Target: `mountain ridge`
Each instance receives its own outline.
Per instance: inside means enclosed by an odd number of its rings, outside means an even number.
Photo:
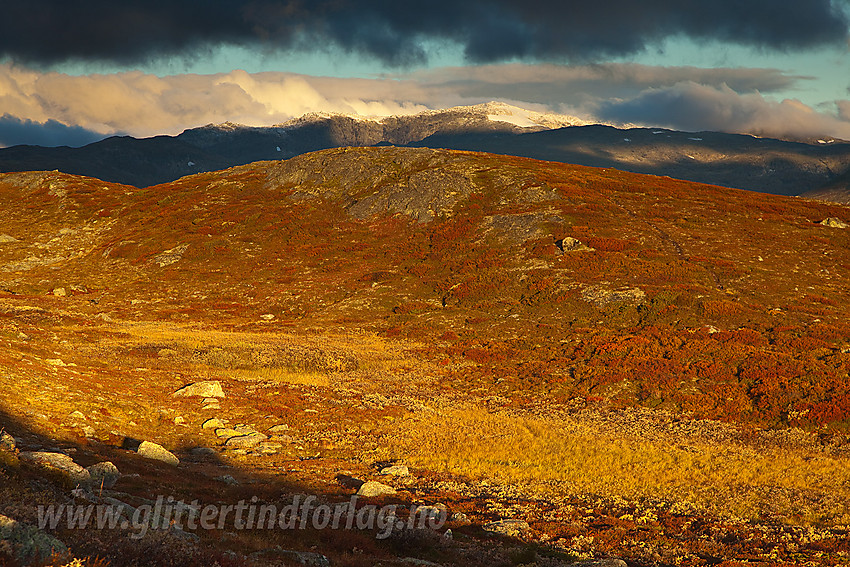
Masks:
[[[81,148],[45,148],[22,146],[0,149],[0,171],[58,170],[141,187],[151,186],[203,171],[215,171],[256,161],[285,159],[308,152],[337,147],[390,145],[468,150],[619,169],[776,194],[796,195],[826,187],[850,169],[850,144],[839,141],[806,143],[713,132],[698,133],[646,128],[622,129],[607,125],[585,124],[571,116],[542,114],[499,103],[388,117],[355,117],[344,115],[308,115],[273,127],[253,127],[227,123],[190,129],[176,136],[159,136],[151,138],[112,137]]]

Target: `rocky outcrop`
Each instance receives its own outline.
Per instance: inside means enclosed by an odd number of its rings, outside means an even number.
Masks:
[[[208,398],[221,398],[225,397],[220,381],[203,381],[187,385],[174,392],[173,396],[178,397],[187,397],[194,396]]]

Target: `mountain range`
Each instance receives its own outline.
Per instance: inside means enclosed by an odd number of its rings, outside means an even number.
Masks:
[[[272,127],[252,127],[229,123],[190,129],[176,136],[159,136],[141,139],[124,136],[111,137],[79,148],[61,147],[16,146],[0,149],[0,172],[55,170],[140,187],[164,183],[192,174],[223,169],[262,160],[286,159],[309,152],[337,147],[390,145],[479,151],[666,176],[691,181],[776,194],[809,196],[846,203],[850,160],[850,143],[831,139],[795,141],[713,132],[682,132],[664,129],[620,128],[604,124],[591,124],[572,116],[534,112],[499,102],[412,114],[373,118],[335,114],[312,114]]]

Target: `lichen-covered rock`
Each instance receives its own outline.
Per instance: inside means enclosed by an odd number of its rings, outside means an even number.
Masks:
[[[160,445],[147,441],[143,441],[136,452],[143,457],[163,462],[176,467],[180,461],[175,455]]]
[[[29,466],[58,476],[73,485],[89,485],[91,481],[90,472],[73,461],[71,457],[62,453],[38,451],[39,452],[20,452],[19,459]]]
[[[368,497],[377,497],[396,494],[396,490],[392,487],[376,481],[367,481],[361,486],[357,492],[357,496]]]
[[[86,468],[90,475],[92,487],[102,487],[108,489],[113,488],[121,476],[118,468],[111,462],[106,461],[97,463]]]
[[[68,558],[68,550],[64,543],[52,536],[41,531],[34,527],[26,525],[4,515],[0,515],[0,541],[10,552],[14,560],[22,565],[39,564],[43,563],[54,557],[63,560]]]

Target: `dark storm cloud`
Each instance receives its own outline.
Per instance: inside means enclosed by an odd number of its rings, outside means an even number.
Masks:
[[[188,0],[91,0],[73,3],[66,0],[5,0],[0,7],[0,54],[28,63],[50,63],[73,59],[131,62],[162,56],[199,54],[206,47],[224,44],[258,46],[269,49],[322,49],[329,45],[374,56],[390,64],[418,63],[427,59],[421,42],[431,39],[457,41],[472,62],[489,62],[512,59],[538,60],[557,59],[586,60],[602,56],[629,55],[670,36],[686,35],[698,40],[717,39],[766,49],[793,49],[845,42],[848,35],[847,0],[610,0],[606,2],[551,0],[437,0],[414,4],[389,0],[272,1]]]
[[[78,147],[103,139],[103,135],[88,130],[78,126],[68,126],[52,119],[43,123],[17,118],[7,114],[0,117],[0,147],[6,147],[18,145],[60,146],[64,145]]]

